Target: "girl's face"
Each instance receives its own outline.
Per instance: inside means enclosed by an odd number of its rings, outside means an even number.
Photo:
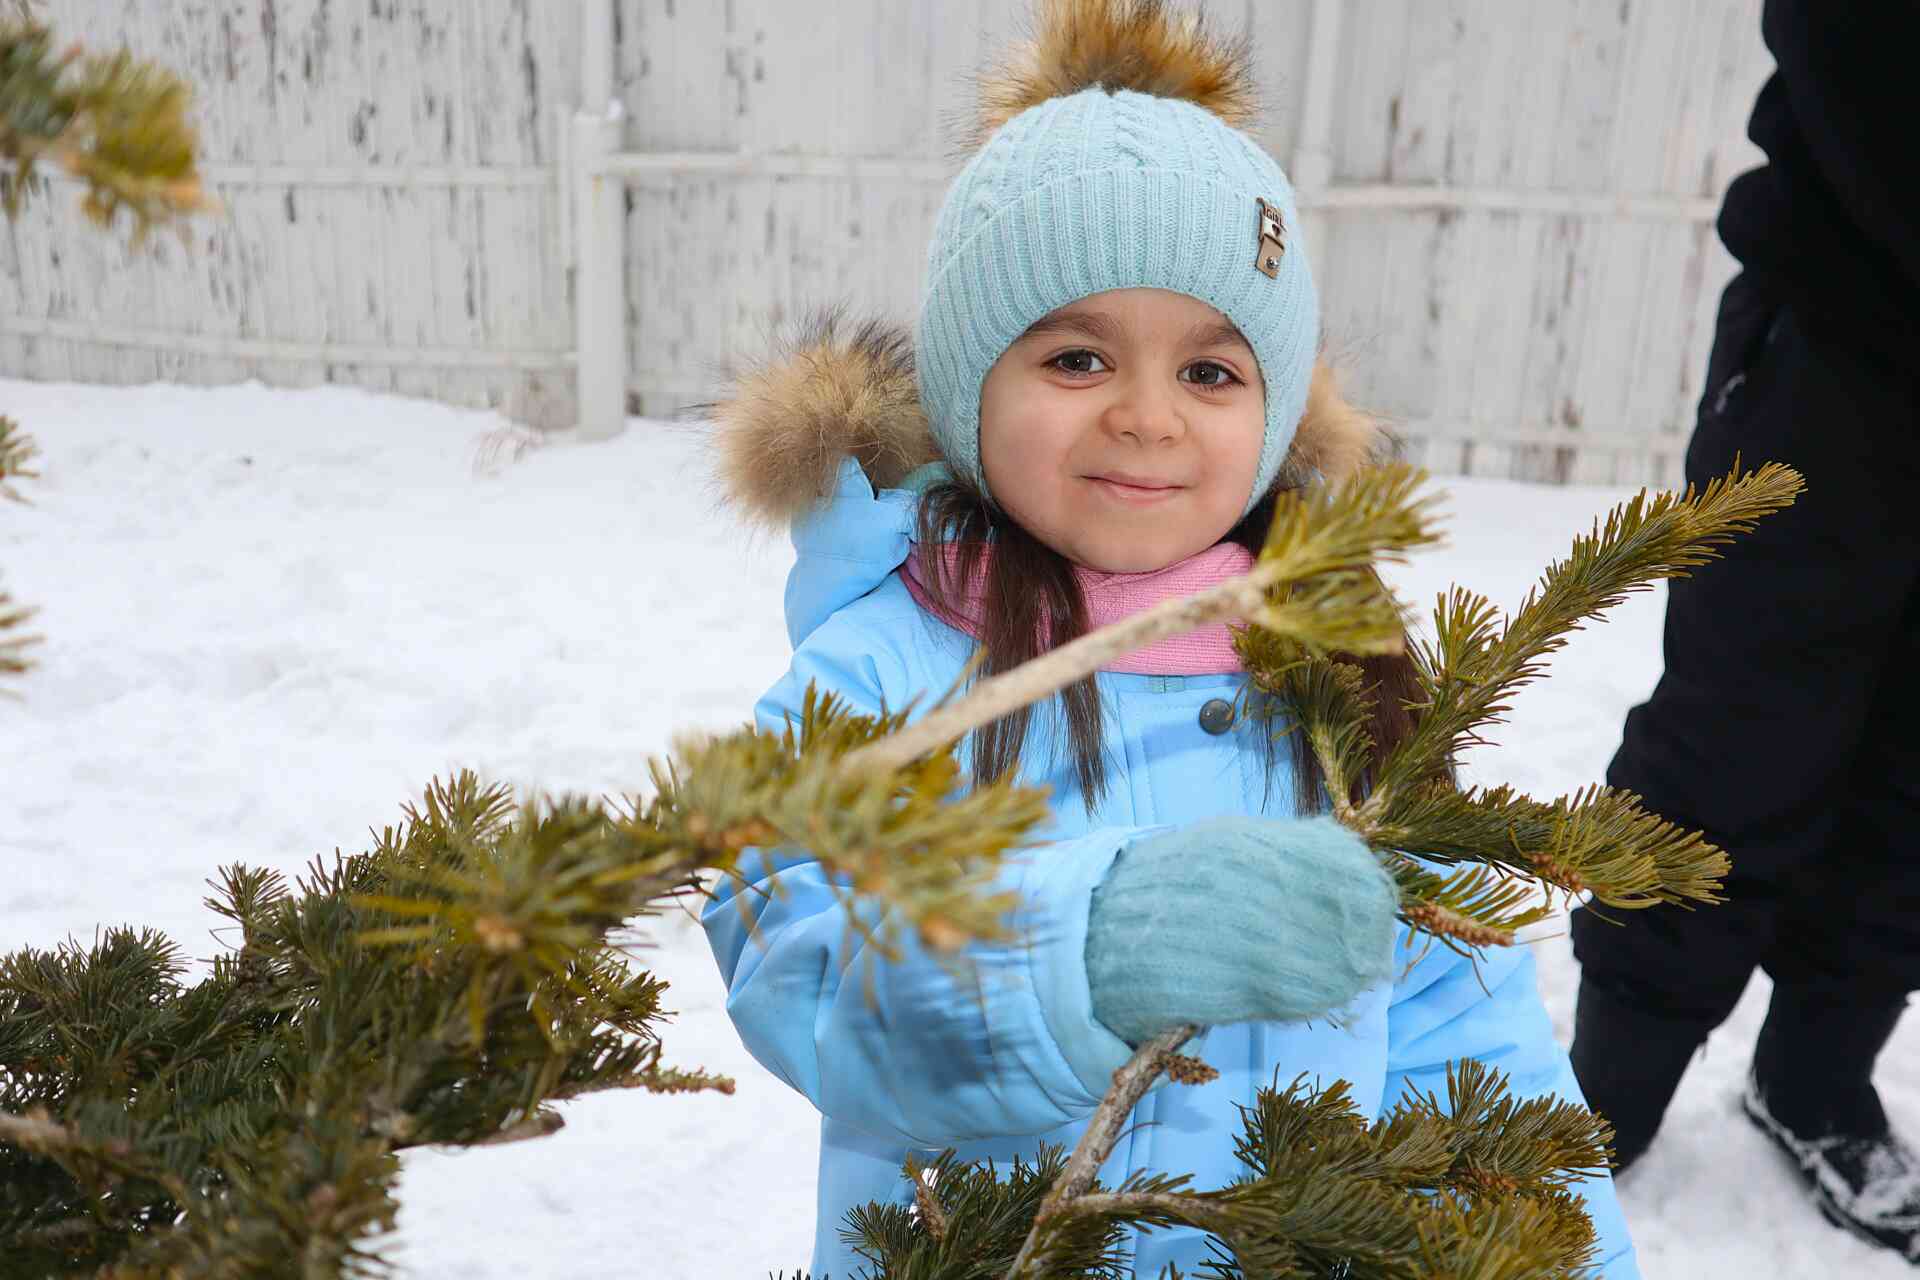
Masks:
[[[1216,544],[1239,521],[1252,489],[1264,433],[1264,389],[1252,349],[1220,312],[1190,296],[1156,289],[1131,288],[1095,294],[1058,309],[1031,326],[994,364],[983,382],[980,415],[980,460],[993,499],[1023,528],[1078,565],[1105,572],[1140,572],[1161,569]]]

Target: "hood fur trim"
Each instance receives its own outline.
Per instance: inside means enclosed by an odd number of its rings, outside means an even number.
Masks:
[[[782,530],[831,492],[842,459],[854,456],[876,489],[893,487],[914,469],[939,457],[915,383],[911,335],[904,329],[874,319],[852,325],[839,308],[812,315],[796,337],[738,378],[732,396],[707,408],[715,431],[720,478],[727,497],[749,521]]]
[[[1338,486],[1364,468],[1389,461],[1398,454],[1399,442],[1381,418],[1355,406],[1345,398],[1336,368],[1320,355],[1313,366],[1306,407],[1281,469],[1281,483],[1287,487],[1304,487],[1318,482]]]
[[[813,316],[798,336],[738,378],[732,395],[706,408],[715,435],[720,479],[728,502],[749,522],[781,530],[831,494],[842,459],[854,457],[876,489],[896,487],[914,468],[941,457],[918,397],[909,331],[874,319],[852,325],[838,309]],[[1335,371],[1322,359],[1313,370],[1306,409],[1280,474],[1283,487],[1342,482],[1363,467],[1391,456],[1395,445],[1380,419],[1353,406],[1341,392]]]
[[[1097,86],[1111,93],[1122,89],[1193,102],[1235,128],[1250,128],[1259,112],[1249,40],[1214,35],[1198,11],[1175,11],[1167,0],[1040,0],[1031,37],[1013,51],[1001,65],[980,77],[978,121],[966,145],[976,149],[1002,125],[1035,104]]]

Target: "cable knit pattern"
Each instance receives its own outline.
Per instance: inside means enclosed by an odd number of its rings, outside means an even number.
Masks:
[[[1398,895],[1392,880],[1363,841],[1331,819],[1287,820],[1229,816],[1148,837],[1123,851],[1093,896],[1085,953],[1094,1017],[1134,1046],[1169,1027],[1189,1022],[1208,1026],[1250,1021],[1302,1022],[1335,1011],[1365,990],[1392,977]]]
[[[1217,308],[1241,330],[1258,359],[1265,392],[1265,438],[1246,510],[1265,492],[1280,467],[1304,409],[1319,330],[1318,304],[1293,189],[1279,165],[1249,137],[1189,101],[1094,88],[1040,103],[1004,124],[951,183],[928,252],[923,305],[916,330],[916,363],[921,399],[945,457],[986,491],[978,450],[980,389],[991,365],[1036,320],[1063,305],[1106,290],[1149,286],[1190,295]],[[1259,243],[1257,199],[1279,208],[1287,237],[1277,279],[1255,266]]]
[[[1159,570],[1139,573],[1106,573],[1077,566],[1075,570],[1087,608],[1089,631],[1120,621],[1165,600],[1187,596],[1249,571],[1255,562],[1251,553],[1236,543],[1221,543]],[[1104,665],[1101,670],[1137,674],[1218,674],[1243,670],[1226,624],[1220,623],[1162,640]],[[984,557],[973,580],[966,585],[963,614],[957,616],[935,605],[926,587],[929,549],[918,543],[901,568],[910,595],[924,608],[971,635],[980,639],[987,564]],[[952,544],[941,544],[936,552],[944,558],[949,578],[956,572],[957,550]]]

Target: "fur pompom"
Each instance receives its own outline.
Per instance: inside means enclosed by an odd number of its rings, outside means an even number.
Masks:
[[[729,498],[747,520],[781,529],[831,493],[839,464],[849,455],[859,461],[875,489],[893,487],[913,469],[938,457],[914,381],[911,335],[899,328],[873,319],[851,328],[840,310],[826,310],[811,317],[798,336],[736,380],[733,396],[709,407],[708,416],[715,430],[719,476]]]
[[[1258,109],[1249,40],[1213,35],[1197,11],[1176,12],[1168,0],[1039,0],[1032,36],[999,67],[981,78],[979,120],[968,145],[977,148],[1001,125],[1037,103],[1097,86],[1112,92],[1123,89],[1193,102],[1238,129],[1254,123]]]

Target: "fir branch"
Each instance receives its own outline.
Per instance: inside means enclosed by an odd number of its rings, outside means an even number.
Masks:
[[[1564,646],[1566,634],[1656,581],[1679,576],[1710,561],[1736,534],[1750,531],[1755,520],[1789,505],[1805,487],[1798,473],[1776,462],[1742,477],[1736,470],[1698,493],[1639,495],[1613,510],[1586,535],[1576,539],[1568,558],[1551,564],[1503,629],[1486,598],[1455,588],[1436,609],[1434,640],[1421,644],[1418,665],[1425,691],[1413,733],[1381,766],[1375,790],[1365,806],[1369,822],[1395,803],[1399,790],[1425,782],[1452,763],[1460,748],[1481,741],[1480,728],[1500,721],[1516,688],[1543,673],[1545,659]]]
[[[1720,881],[1730,868],[1726,856],[1702,836],[1644,811],[1635,795],[1596,785],[1548,802],[1535,801],[1504,786],[1462,791],[1431,784],[1401,790],[1366,828],[1367,838],[1391,848],[1418,848],[1427,860],[1442,864],[1483,861],[1535,879],[1570,896],[1587,892],[1608,905],[1632,909],[1663,903],[1716,903]]]
[[[1507,712],[1514,690],[1543,672],[1546,658],[1564,646],[1565,636],[1635,591],[1703,564],[1757,519],[1790,503],[1802,488],[1798,474],[1776,463],[1744,477],[1735,472],[1699,493],[1640,495],[1613,510],[1547,570],[1510,620],[1483,597],[1456,587],[1442,597],[1434,618],[1434,636],[1409,654],[1420,693],[1408,705],[1413,731],[1378,761],[1372,734],[1376,695],[1358,666],[1251,626],[1235,640],[1254,684],[1293,717],[1324,773],[1332,813],[1382,855],[1402,890],[1402,920],[1458,949],[1512,944],[1516,930],[1551,914],[1554,890],[1621,907],[1716,902],[1727,859],[1703,838],[1645,812],[1631,795],[1596,786],[1550,802],[1535,801],[1505,788],[1460,792],[1452,782],[1457,755]]]
[[[1403,1110],[1417,1108],[1432,1116],[1443,1117],[1451,1128],[1454,1159],[1450,1172],[1452,1182],[1464,1179],[1564,1189],[1581,1178],[1602,1173],[1609,1167],[1610,1125],[1584,1107],[1549,1096],[1520,1100],[1512,1096],[1505,1076],[1480,1062],[1468,1059],[1450,1065],[1447,1074],[1448,1102],[1444,1108],[1429,1094],[1403,1106]]]
[[[231,865],[212,878],[209,908],[239,925],[239,949],[215,958],[211,975],[187,988],[177,946],[153,931],[107,929],[95,943],[0,955],[0,1113],[42,1120],[0,1125],[0,1246],[50,1270],[119,1265],[131,1273],[367,1275],[381,1269],[380,1240],[392,1216],[393,1153],[411,1146],[521,1141],[551,1132],[558,1119],[548,1104],[601,1089],[730,1090],[727,1079],[663,1066],[658,1033],[663,983],[628,968],[607,938],[630,914],[632,835],[598,807],[571,801],[515,806],[509,793],[468,775],[434,785],[367,853],[316,861],[292,886],[270,872]],[[361,939],[419,927],[427,936],[381,946]],[[515,933],[515,946],[489,945],[490,927]]]
[[[1418,861],[1390,851],[1382,855],[1398,886],[1402,902],[1401,917],[1408,924],[1453,946],[1469,948],[1512,945],[1518,930],[1552,915],[1552,903],[1543,899],[1532,881],[1512,874],[1495,865],[1471,864],[1447,874],[1436,873]]]
[[[1034,1215],[1032,1227],[1007,1274],[1007,1280],[1025,1280],[1046,1275],[1042,1264],[1052,1257],[1051,1235],[1073,1219],[1068,1206],[1085,1195],[1124,1130],[1136,1104],[1176,1057],[1180,1047],[1201,1031],[1196,1025],[1182,1025],[1161,1033],[1139,1046],[1129,1060],[1115,1072],[1113,1082],[1097,1107],[1060,1176],[1047,1193]]]
[[[24,504],[28,499],[10,482],[25,478],[38,478],[39,473],[30,466],[40,452],[35,441],[22,430],[16,421],[4,415],[0,415],[0,498]]]
[[[1253,570],[1183,599],[1169,601],[1052,650],[1015,669],[978,682],[965,696],[853,754],[844,762],[847,770],[896,768],[925,753],[948,747],[971,731],[1065,688],[1117,658],[1161,640],[1218,622],[1245,619],[1312,652],[1394,653],[1401,643],[1401,612],[1370,572],[1374,562],[1398,558],[1408,549],[1438,541],[1428,517],[1432,500],[1413,497],[1426,474],[1398,463],[1364,471],[1336,491],[1320,487],[1284,494]]]
[[[470,1144],[476,1147],[503,1145],[550,1136],[565,1127],[565,1119],[558,1113],[548,1109],[540,1109],[520,1121],[509,1125]]]
[[[1245,1176],[1217,1190],[1193,1191],[1184,1176],[1139,1173],[1109,1191],[1089,1181],[1071,1196],[1056,1148],[1042,1148],[1042,1172],[1056,1174],[1039,1197],[1031,1178],[1017,1188],[996,1182],[991,1164],[962,1166],[945,1152],[915,1194],[937,1196],[938,1215],[877,1203],[849,1214],[843,1238],[875,1264],[874,1280],[1069,1279],[1105,1274],[1087,1249],[1125,1224],[1144,1229],[1189,1225],[1207,1234],[1222,1256],[1203,1267],[1209,1274],[1315,1280],[1334,1274],[1357,1280],[1425,1280],[1444,1275],[1486,1280],[1576,1280],[1592,1262],[1595,1232],[1570,1185],[1604,1161],[1606,1125],[1583,1109],[1551,1098],[1515,1100],[1504,1075],[1465,1062],[1448,1068],[1447,1105],[1430,1095],[1411,1095],[1371,1124],[1360,1114],[1345,1083],[1315,1090],[1301,1077],[1284,1090],[1260,1089],[1235,1146]],[[1004,1241],[1007,1224],[1023,1217],[1036,1225],[1011,1265],[983,1240]]]
[[[37,610],[16,604],[4,589],[0,589],[0,676],[19,676],[31,669],[33,662],[27,652],[41,641],[42,637],[25,631],[25,626],[35,615]]]
[[[215,207],[202,188],[197,167],[198,137],[187,119],[191,88],[171,71],[122,52],[90,57],[77,47],[57,51],[51,31],[35,21],[0,20],[0,209],[16,218],[44,163],[54,164],[86,186],[81,210],[103,228],[123,209],[134,219],[136,246],[154,226]]]
[[[798,722],[777,735],[751,728],[718,738],[684,743],[674,760],[654,767],[656,796],[635,818],[664,849],[678,850],[693,865],[710,866],[748,883],[735,900],[750,914],[764,883],[777,893],[771,873],[801,855],[818,861],[842,901],[848,923],[882,958],[897,958],[906,931],[937,953],[953,954],[969,943],[1009,940],[1013,935],[1006,919],[1015,899],[995,884],[1007,856],[1049,817],[1045,790],[1004,783],[973,787],[950,748],[889,770],[847,769],[848,755],[899,730],[906,713],[869,717],[850,713],[843,700],[808,687]]]
[[[905,1162],[904,1173],[913,1188],[914,1206],[922,1227],[935,1243],[944,1243],[951,1232],[950,1220],[935,1191],[937,1176],[933,1170],[922,1165],[909,1156]]]
[[[1376,701],[1362,668],[1350,662],[1312,657],[1295,645],[1252,628],[1235,640],[1255,686],[1274,698],[1262,705],[1269,717],[1283,713],[1294,718],[1289,730],[1303,733],[1323,773],[1328,801],[1336,817],[1351,826],[1360,820],[1356,811],[1370,773],[1374,744],[1371,726]]]
[[[37,611],[15,604],[5,590],[0,590],[0,676],[16,676],[24,674],[32,665],[26,651],[41,641],[39,636],[24,633],[24,627]],[[39,477],[30,465],[39,452],[34,440],[24,433],[13,419],[0,414],[0,499],[23,503],[28,500],[11,482],[18,479]]]
[[[990,1161],[962,1165],[950,1149],[928,1164],[908,1163],[907,1172],[916,1182],[915,1205],[872,1203],[849,1210],[840,1239],[874,1266],[865,1273],[873,1280],[995,1280],[1007,1274],[1045,1195],[1061,1178],[1066,1158],[1060,1147],[1042,1143],[1031,1164],[1017,1155],[1008,1169],[1001,1171]],[[1063,1226],[1051,1236],[1045,1274],[1051,1280],[1127,1280],[1120,1226],[1100,1219],[1082,1219]]]

